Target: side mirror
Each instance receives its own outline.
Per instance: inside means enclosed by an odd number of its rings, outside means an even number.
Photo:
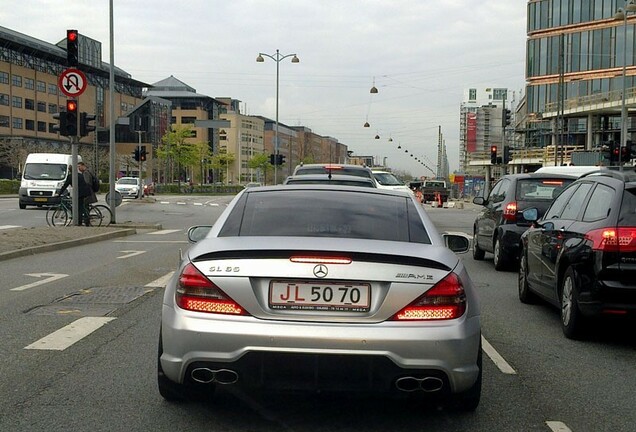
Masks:
[[[187,234],[188,240],[192,243],[196,243],[206,237],[211,230],[212,226],[194,226],[189,228]]]
[[[524,219],[530,222],[536,222],[538,219],[538,210],[535,208],[527,208],[529,209],[525,209],[522,213]]]
[[[463,253],[467,252],[470,248],[470,238],[464,235],[452,234],[442,234],[446,247],[452,251],[456,253]]]
[[[485,201],[484,197],[476,197],[473,199],[473,203],[477,205],[482,205],[482,207],[485,203]]]

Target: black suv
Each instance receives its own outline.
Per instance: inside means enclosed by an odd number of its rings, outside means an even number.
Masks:
[[[493,260],[496,271],[503,270],[518,263],[521,236],[531,224],[522,217],[522,211],[527,208],[535,207],[541,216],[556,197],[564,188],[575,180],[577,176],[569,175],[528,173],[505,175],[495,184],[487,198],[481,197],[474,198],[472,202],[484,207],[474,221],[473,234],[473,257],[477,260],[483,260],[486,252],[493,253]]]
[[[601,316],[636,316],[636,171],[606,171],[584,175],[562,192],[540,220],[536,209],[526,209],[524,216],[535,223],[522,237],[522,250],[519,271],[519,297],[522,303],[532,303],[538,296],[561,309],[562,330],[567,338],[580,337],[589,318]]]

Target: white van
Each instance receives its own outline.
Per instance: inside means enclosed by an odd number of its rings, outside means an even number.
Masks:
[[[398,178],[392,173],[387,171],[381,170],[372,170],[372,173],[376,181],[378,188],[383,189],[401,190],[406,191],[412,192],[410,188],[402,181]]]
[[[54,205],[60,203],[60,198],[59,191],[71,173],[72,163],[72,156],[67,154],[37,153],[28,154],[23,170],[19,192],[19,208],[24,209],[29,205],[33,206]],[[82,160],[78,155],[78,162]]]
[[[596,172],[609,169],[607,167],[595,166],[579,166],[571,165],[569,166],[547,166],[539,168],[535,171],[536,173],[555,174],[561,174],[570,175],[578,177],[591,172]]]

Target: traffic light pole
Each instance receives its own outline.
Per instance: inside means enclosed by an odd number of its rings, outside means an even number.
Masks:
[[[78,136],[69,136],[70,141],[72,150],[72,175],[71,179],[72,183],[72,213],[73,217],[74,225],[81,226],[81,218],[79,204],[79,200],[78,169]]]

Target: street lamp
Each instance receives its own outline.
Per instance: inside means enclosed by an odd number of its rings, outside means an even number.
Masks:
[[[279,148],[278,136],[279,122],[279,63],[286,58],[292,57],[291,62],[294,63],[299,63],[299,60],[296,54],[290,54],[284,55],[280,54],[278,48],[275,54],[271,55],[264,53],[259,53],[256,62],[263,62],[265,61],[263,56],[270,58],[276,62],[276,104],[275,147],[275,162],[279,161],[278,160]],[[274,166],[274,184],[277,184],[277,164],[275,163]]]
[[[627,17],[629,13],[636,13],[636,5],[633,0],[631,0],[625,3],[625,7],[618,10],[614,17],[617,20],[623,20],[623,29],[624,33],[623,46],[623,57],[622,80],[621,111],[621,124],[620,147],[618,155],[618,161],[619,169],[622,170],[622,160],[621,162],[623,148],[626,148],[627,144],[627,112],[625,98],[626,100],[626,75],[627,53]]]

